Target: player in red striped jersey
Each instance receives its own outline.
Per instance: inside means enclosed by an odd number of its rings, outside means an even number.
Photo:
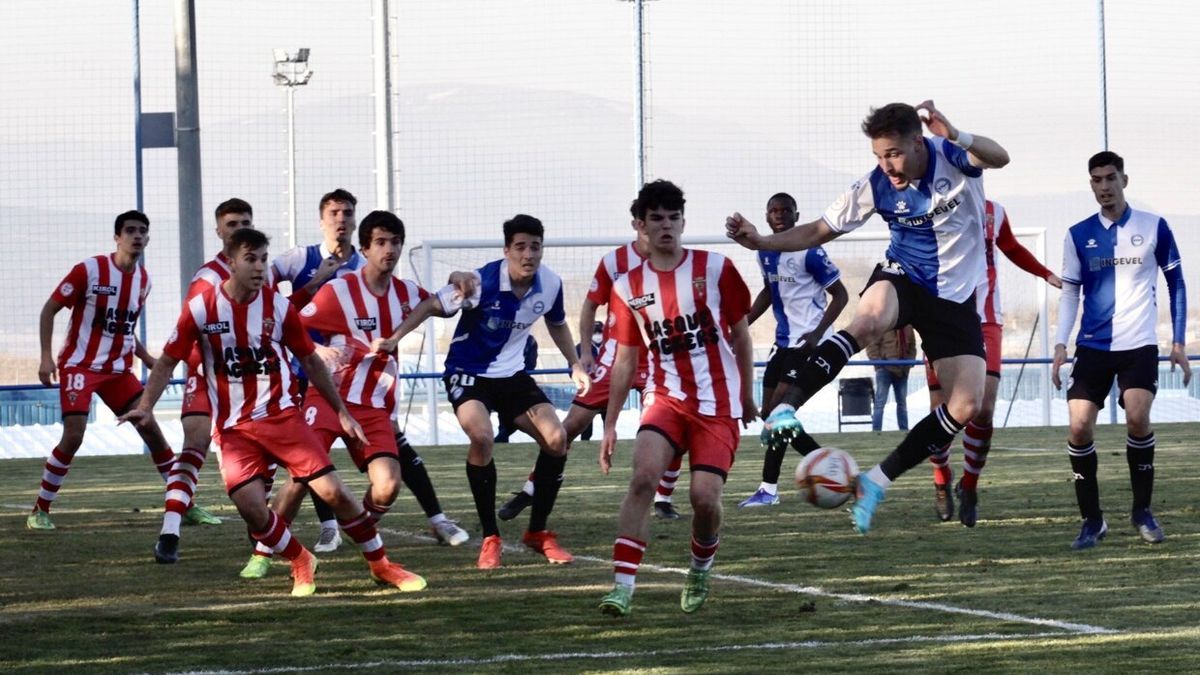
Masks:
[[[611,390],[611,371],[617,348],[617,342],[613,330],[616,315],[610,310],[603,329],[599,351],[594,359],[590,349],[584,348],[579,349],[580,364],[592,377],[592,388],[575,397],[563,423],[569,443],[591,426],[596,415],[606,412]],[[579,314],[580,336],[591,334],[598,307],[609,304],[614,281],[642,262],[648,254],[649,246],[644,234],[639,231],[635,240],[608,253],[600,260]],[[655,515],[662,519],[673,520],[681,517],[671,501],[681,468],[683,456],[675,456],[664,472],[656,489],[653,505]],[[533,503],[534,476],[532,469],[523,488],[517,492],[497,513],[502,520],[512,520],[527,506]],[[646,353],[642,352],[632,387],[640,392],[644,389],[647,373]],[[636,213],[633,225],[636,232]]]
[[[1023,271],[1045,280],[1051,286],[1061,289],[1062,281],[1020,243],[1012,232],[1005,207],[989,199],[985,202],[984,235],[986,277],[976,289],[976,301],[984,338],[986,374],[984,393],[979,410],[965,428],[963,436],[963,476],[953,490],[959,501],[959,519],[963,525],[973,528],[977,520],[977,484],[989,451],[993,428],[992,424],[1001,373],[1003,322],[995,254],[997,248]],[[950,464],[950,444],[946,444],[931,454],[930,461],[934,466],[935,510],[940,520],[949,522],[954,516],[954,502],[950,490],[953,474]],[[947,400],[935,373],[926,360],[925,369],[930,392],[931,408],[936,409]]]
[[[134,355],[151,368],[156,362],[136,337],[137,322],[151,288],[150,276],[140,262],[149,238],[149,217],[138,211],[128,211],[117,216],[114,223],[115,253],[93,257],[75,265],[47,300],[40,314],[39,329],[42,356],[38,374],[43,385],[51,387],[56,374],[59,381],[63,434],[45,464],[39,493],[26,525],[30,529],[55,530],[48,513],[84,437],[93,393],[98,396],[118,416],[135,406],[144,389],[132,372]],[[138,429],[160,474],[165,478],[175,457],[157,424]],[[67,338],[56,361],[50,354],[55,315],[65,307],[72,308]]]
[[[639,229],[648,237],[650,257],[614,282],[612,309],[617,315],[615,334],[619,344],[612,372],[612,390],[600,453],[601,470],[608,472],[616,445],[616,420],[637,368],[639,348],[648,349],[648,371],[641,424],[635,441],[632,478],[620,511],[613,555],[615,586],[599,605],[603,612],[620,617],[629,614],[637,571],[645,550],[648,531],[648,508],[661,474],[674,456],[688,454],[691,473],[689,496],[693,509],[690,569],[680,601],[684,613],[698,610],[708,596],[708,578],[719,543],[722,491],[739,442],[738,420],[747,423],[757,417],[753,393],[753,354],[747,319],[751,303],[749,290],[730,260],[719,254],[682,247],[684,196],[680,188],[662,179],[642,186],[635,205]]]
[[[268,239],[264,233],[246,228],[231,234],[230,279],[190,300],[181,313],[177,325],[147,383],[147,393],[136,409],[120,418],[141,425],[153,423],[152,408],[164,390],[177,363],[186,358],[196,343],[201,346],[217,438],[222,450],[222,473],[229,496],[251,529],[252,536],[292,562],[293,595],[302,596],[315,593],[316,558],[293,537],[286,523],[267,507],[264,480],[273,461],[283,465],[295,481],[305,482],[333,507],[345,532],[360,545],[373,579],[409,592],[425,588],[425,580],[390,562],[371,518],[346,488],[310,428],[305,425],[295,402],[296,382],[287,364],[291,353],[300,359],[314,387],[334,407],[346,436],[365,443],[363,431],[342,402],[328,372],[290,302],[266,284],[268,277]]]
[[[403,222],[393,214],[377,210],[364,217],[359,230],[360,251],[366,266],[323,285],[312,301],[299,312],[304,327],[319,334],[328,346],[343,355],[333,372],[334,382],[352,415],[368,435],[365,448],[346,438],[333,407],[321,397],[308,393],[303,404],[305,422],[314,429],[327,451],[337,438],[342,436],[357,467],[369,476],[370,484],[363,501],[364,510],[377,522],[389,511],[399,491],[402,473],[399,442],[407,443],[393,427],[392,414],[397,408],[398,360],[391,351],[377,353],[370,350],[372,341],[391,334],[429,293],[414,282],[395,278],[393,273],[402,253],[405,234]],[[281,493],[274,507],[290,521],[301,504],[304,488],[293,483]],[[441,529],[448,545],[460,545],[470,536],[456,525]],[[436,536],[440,523],[431,522]],[[449,522],[439,510],[442,522]]]
[[[170,471],[164,497],[164,516],[159,538],[155,546],[155,560],[162,564],[177,563],[181,522],[204,524],[219,524],[220,520],[195,505],[193,499],[202,466],[206,460],[212,434],[212,410],[208,395],[207,379],[203,375],[201,351],[197,345],[187,359],[187,375],[181,413],[181,423],[184,435],[183,447]],[[217,206],[214,212],[216,234],[222,243],[222,251],[196,271],[185,294],[184,303],[208,290],[216,288],[230,278],[230,257],[234,252],[229,242],[233,233],[244,228],[253,228],[253,209],[249,203],[239,198],[230,198]],[[273,279],[268,278],[268,286],[273,285]]]

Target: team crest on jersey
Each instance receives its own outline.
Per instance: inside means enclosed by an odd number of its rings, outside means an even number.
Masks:
[[[91,291],[93,295],[113,296],[117,294],[117,287],[113,285],[102,285],[96,284],[91,287]]]
[[[275,318],[264,318],[262,322],[263,324],[263,329],[264,333],[273,333],[276,323]]]
[[[935,180],[934,187],[935,191],[943,195],[947,194],[951,186],[951,181],[947,178],[943,177]]]
[[[354,322],[357,328],[364,331],[376,331],[378,322],[376,317],[367,317],[365,318],[356,318]]]
[[[1088,239],[1087,244],[1086,242],[1085,248],[1090,249],[1097,248],[1098,245],[1095,239]]]
[[[590,284],[589,289],[590,292],[594,292],[598,291],[599,284],[597,279],[593,278]]]
[[[306,317],[311,317],[316,314],[317,310],[315,303],[309,303],[300,311],[300,315]]]
[[[406,315],[411,312],[411,305],[407,302],[401,302],[400,307],[402,311],[402,314]]]
[[[896,202],[895,209],[895,213],[908,213],[909,209],[906,201],[901,200],[901,201]]]
[[[219,334],[226,334],[230,332],[230,323],[225,321],[206,323],[202,328],[202,333],[206,335]]]
[[[693,279],[692,284],[695,289],[698,293],[704,293],[706,289],[706,278],[702,276]]]
[[[649,293],[644,295],[631,298],[628,303],[631,309],[635,310],[639,310],[649,306],[654,305],[656,301],[654,293]]]
[[[64,282],[60,287],[59,291],[61,295],[65,296],[69,296],[73,294],[74,289],[73,285],[69,282]]]
[[[533,310],[536,314],[540,314],[544,312],[545,308],[545,304],[542,300],[537,300],[533,305]]]
[[[1131,244],[1135,246],[1141,246],[1144,242],[1144,237],[1139,234],[1134,234],[1131,239]]]
[[[73,404],[77,401],[78,397],[78,392],[74,391],[70,391],[67,393],[67,397],[70,403]]]

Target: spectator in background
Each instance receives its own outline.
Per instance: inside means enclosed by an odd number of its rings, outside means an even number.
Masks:
[[[884,411],[891,389],[895,390],[897,423],[900,430],[907,431],[908,425],[906,399],[907,395],[907,381],[911,365],[875,365],[875,394],[872,421],[872,427],[875,432],[881,431]],[[868,357],[872,360],[911,360],[915,358],[915,337],[911,326],[906,326],[902,329],[885,331],[879,339],[867,346]]]
[[[538,357],[538,343],[532,335],[529,335],[524,348],[524,366],[526,373],[536,369]],[[497,434],[494,439],[494,443],[509,443],[511,434],[517,429],[509,427],[505,420],[501,417],[498,424]]]

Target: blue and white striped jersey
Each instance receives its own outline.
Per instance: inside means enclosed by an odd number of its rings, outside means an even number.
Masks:
[[[524,350],[532,325],[542,316],[551,325],[563,325],[566,321],[561,278],[543,264],[538,268],[531,287],[524,297],[519,298],[513,293],[506,259],[490,262],[476,271],[480,279],[478,304],[463,310],[452,340],[445,363],[445,374],[461,373],[494,378],[508,377],[524,370]]]
[[[308,283],[323,260],[334,255],[324,243],[292,248],[274,259],[272,265],[277,280],[291,282],[293,291],[302,287]],[[366,261],[355,248],[350,257],[329,279],[332,280],[354,272],[365,266]]]
[[[840,279],[840,271],[821,247],[817,246],[808,250],[795,252],[759,251],[758,258],[764,282],[770,293],[772,309],[777,322],[775,345],[780,348],[793,348],[801,346],[803,336],[814,329],[823,317],[828,301],[825,289]],[[824,339],[831,330],[827,329],[826,334],[819,339]]]
[[[1080,287],[1083,295],[1083,312],[1076,345],[1107,351],[1123,351],[1156,344],[1157,305],[1156,292],[1159,267],[1163,271],[1177,296],[1171,300],[1183,303],[1183,307],[1172,306],[1173,338],[1175,342],[1184,343],[1186,304],[1182,287],[1181,258],[1171,230],[1165,220],[1157,215],[1127,207],[1125,213],[1115,223],[1098,213],[1070,228],[1064,240],[1062,282]],[[1060,318],[1059,342],[1065,344],[1075,320],[1074,314]]]
[[[885,173],[878,167],[858,181],[828,208],[823,218],[835,232],[844,233],[858,228],[877,212],[888,225],[892,239],[885,255],[915,282],[936,296],[954,302],[961,302],[972,297],[985,276],[983,225],[985,200],[981,169],[969,163],[967,152],[942,137],[924,138],[929,160],[925,175],[902,190],[894,188]]]

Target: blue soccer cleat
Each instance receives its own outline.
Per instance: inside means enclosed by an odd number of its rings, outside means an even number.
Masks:
[[[858,533],[865,535],[870,529],[873,517],[879,505],[884,499],[886,489],[871,481],[865,473],[858,476],[857,483],[856,501],[851,510],[852,517],[855,529]]]
[[[1136,529],[1143,540],[1148,543],[1153,544],[1161,543],[1164,539],[1164,532],[1148,507],[1134,512],[1131,517],[1131,522]]]
[[[768,492],[763,488],[759,488],[756,492],[738,504],[738,508],[758,507],[765,506],[771,506],[779,504],[779,498],[777,494],[772,494]]]
[[[1108,529],[1106,521],[1102,518],[1084,519],[1080,533],[1070,546],[1076,550],[1083,550],[1092,548],[1096,546],[1098,542],[1106,536]]]
[[[786,404],[780,404],[765,420],[764,429],[759,438],[765,438],[764,445],[769,449],[776,450],[786,448],[790,442],[803,431],[803,427],[799,419],[795,417],[796,412],[794,407]]]

